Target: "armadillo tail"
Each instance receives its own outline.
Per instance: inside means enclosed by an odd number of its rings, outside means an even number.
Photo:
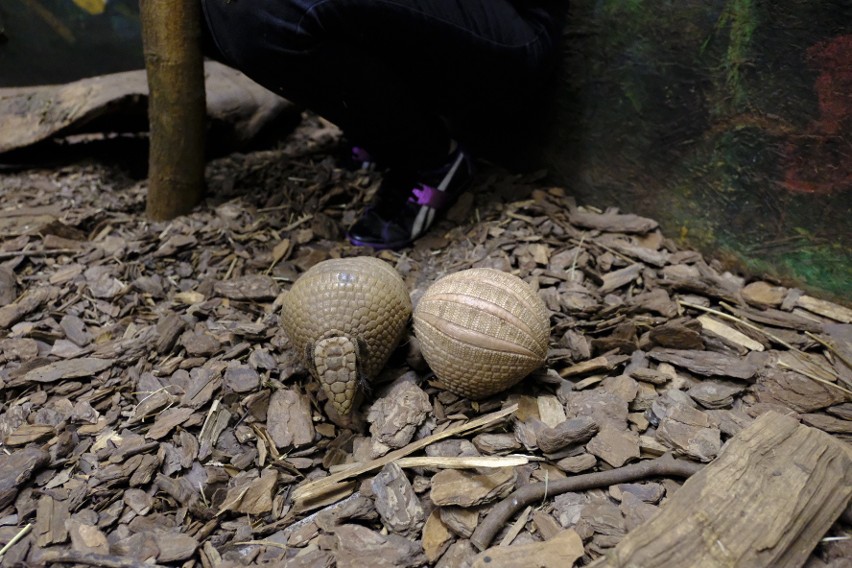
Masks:
[[[344,336],[335,336],[316,341],[313,352],[313,360],[321,385],[338,414],[345,416],[349,414],[352,409],[359,381],[358,364],[358,345],[351,339]]]

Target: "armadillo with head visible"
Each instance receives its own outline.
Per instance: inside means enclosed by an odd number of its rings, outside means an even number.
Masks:
[[[383,261],[369,256],[322,261],[312,267],[297,280],[283,299],[281,319],[283,326],[306,366],[318,380],[338,413],[345,417],[351,410],[359,384],[373,379],[384,366],[403,335],[412,310],[411,301],[403,280],[395,269]]]

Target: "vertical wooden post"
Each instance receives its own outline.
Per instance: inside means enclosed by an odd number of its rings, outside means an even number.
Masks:
[[[202,11],[200,0],[140,0],[144,56],[149,87],[149,114],[150,136],[149,179],[147,214],[152,220],[166,220],[189,212],[202,198],[204,183],[204,133],[206,112],[203,61],[201,51],[201,25]]]

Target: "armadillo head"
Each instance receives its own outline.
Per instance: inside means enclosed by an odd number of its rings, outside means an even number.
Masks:
[[[324,338],[316,342],[313,348],[312,357],[316,372],[321,385],[335,409],[340,416],[347,416],[352,409],[359,382],[359,347],[356,341],[346,336],[338,335]]]

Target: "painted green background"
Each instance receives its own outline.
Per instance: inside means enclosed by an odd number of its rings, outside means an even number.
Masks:
[[[808,288],[826,291],[842,301],[852,298],[852,30],[852,2],[801,0],[756,1],[750,0],[705,1],[579,0],[573,2],[565,40],[566,54],[556,128],[548,145],[547,161],[552,171],[586,203],[616,206],[660,219],[666,234],[722,258],[734,266]]]

